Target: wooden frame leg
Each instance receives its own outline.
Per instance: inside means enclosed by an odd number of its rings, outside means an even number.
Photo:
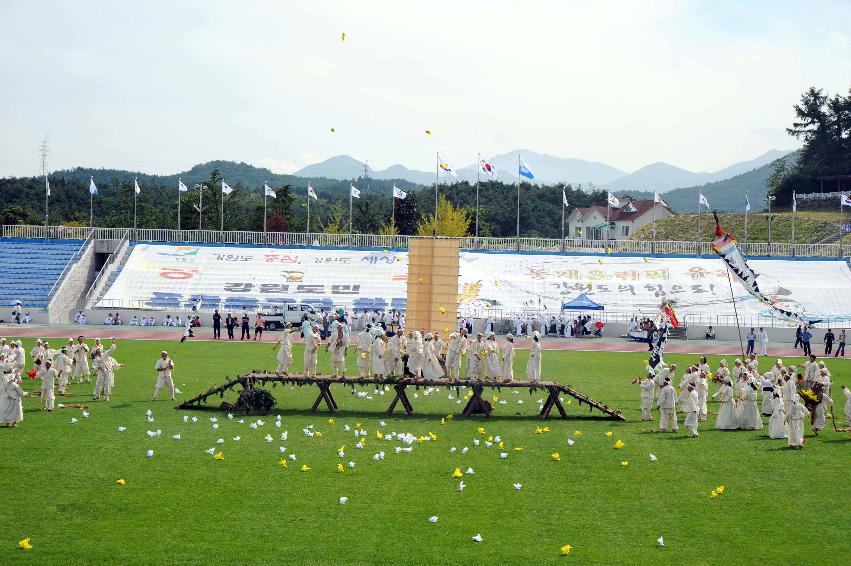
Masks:
[[[401,403],[407,415],[413,414],[413,407],[406,393],[407,384],[401,383],[397,383],[394,387],[396,394],[387,411],[388,416],[392,414],[398,402]]]
[[[330,391],[330,383],[326,382],[319,382],[318,385],[320,391],[310,410],[311,414],[317,411],[319,404],[324,400],[330,412],[334,413],[337,408],[337,406]]]
[[[562,419],[568,419],[567,414],[558,396],[558,390],[554,389],[549,389],[549,395],[542,407],[539,417],[541,420],[548,418],[550,412],[554,405],[558,410]]]
[[[481,397],[484,387],[480,385],[472,385],[472,396],[468,401],[463,411],[463,416],[468,417],[475,413],[483,414],[489,419],[492,409],[488,403]]]

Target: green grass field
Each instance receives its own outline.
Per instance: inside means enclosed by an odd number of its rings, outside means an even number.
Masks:
[[[566,407],[572,420],[548,420],[549,433],[536,434],[539,392],[494,391],[509,404],[496,406],[494,418],[439,420],[462,409],[446,389],[414,399],[415,417],[385,416],[391,393],[366,400],[341,387],[334,392],[341,409],[331,425],[328,413],[307,414],[317,388],[274,388],[283,425],[276,429],[274,414],[261,417],[265,424],[256,428],[214,411],[177,411],[170,401],[150,402],[158,351],[167,347],[176,363],[176,381],[184,400],[243,371],[275,367],[270,343],[193,343],[124,341],[114,356],[127,367],[118,371],[112,402],[91,402],[91,385],[75,385],[61,403],[91,403],[88,419],[77,408],[41,413],[38,399],[25,400],[25,421],[16,429],[0,428],[0,487],[4,520],[0,545],[0,564],[180,563],[409,564],[731,564],[848,564],[851,499],[848,482],[850,434],[834,432],[832,424],[818,439],[808,433],[804,451],[787,450],[785,441],[768,440],[767,431],[715,432],[711,414],[697,441],[680,434],[650,433],[648,424],[638,422],[639,389],[630,383],[640,369],[643,355],[544,351],[544,375],[622,410],[631,422],[609,422],[574,402]],[[376,431],[437,435],[437,441],[413,444],[413,452],[396,454],[397,441],[376,440]],[[845,401],[838,386],[851,384],[851,362],[830,360],[839,419]],[[367,432],[365,449],[355,449],[356,437],[343,426],[359,423]],[[500,459],[498,446],[484,447],[490,434],[503,438],[508,459]],[[454,468],[476,471],[463,477],[467,489],[459,493]],[[221,462],[205,453],[223,437]],[[281,445],[298,459],[279,466]],[[522,376],[528,352],[519,351],[515,371]],[[18,541],[30,536],[32,550],[18,550]],[[694,361],[696,356],[670,356],[668,362]],[[307,437],[301,430],[310,425],[323,436]],[[723,496],[708,496],[717,485],[725,485]],[[296,348],[294,370],[301,368],[301,348]],[[387,454],[383,462],[371,460],[380,449]],[[150,439],[145,431],[159,429],[162,436]],[[198,422],[183,423],[183,415],[198,416]],[[568,557],[560,554],[564,544],[574,547]],[[338,474],[337,464],[357,464]],[[219,430],[213,430],[209,417],[218,417]],[[146,410],[152,409],[155,422],[146,422]],[[328,355],[320,355],[321,367],[328,368]],[[484,542],[470,540],[479,532]],[[661,535],[666,547],[655,546]]]

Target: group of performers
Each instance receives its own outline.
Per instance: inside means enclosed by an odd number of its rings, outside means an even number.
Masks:
[[[407,331],[401,327],[393,331],[386,331],[381,326],[368,323],[352,340],[350,328],[343,316],[335,314],[331,323],[329,336],[324,351],[330,354],[333,376],[346,376],[346,356],[350,348],[355,349],[359,377],[375,377],[381,379],[397,377],[410,377],[415,379],[462,378],[462,368],[466,368],[463,376],[467,379],[509,382],[513,380],[514,336],[508,333],[505,344],[498,343],[494,332],[489,332],[485,337],[481,332],[471,339],[466,328],[450,333],[447,340],[443,340],[439,333],[428,333],[424,335],[419,331]],[[304,338],[304,376],[317,376],[317,357],[322,341],[319,325],[305,319],[300,328],[288,323],[273,349],[278,351],[276,373],[287,375],[293,360],[292,347],[292,334],[301,332]],[[526,377],[529,381],[541,381],[541,347],[540,334],[536,330],[530,337],[530,358],[527,364]]]
[[[31,394],[22,388],[22,380],[25,375],[40,382],[38,392],[43,410],[50,412],[54,410],[57,391],[60,396],[68,394],[69,385],[91,383],[94,374],[93,400],[109,401],[115,384],[115,370],[124,366],[113,357],[118,345],[113,337],[108,348],[98,338],[90,347],[84,335],[75,339],[68,339],[67,344],[57,349],[52,348],[48,341],[39,339],[29,353],[32,368],[26,372],[27,354],[20,340],[9,341],[0,337],[0,371],[2,375],[0,386],[0,423],[4,423],[9,427],[14,427],[23,420],[22,398]],[[170,386],[174,399],[174,392],[170,374],[173,364],[164,351],[162,360],[158,361],[156,368],[162,379],[167,373],[167,384],[161,385],[159,379],[154,395],[155,400],[160,387]]]
[[[712,397],[720,402],[715,428],[721,430],[759,430],[763,428],[763,417],[768,417],[768,432],[771,439],[786,438],[790,448],[803,448],[804,418],[809,415],[813,432],[817,435],[825,426],[826,413],[834,402],[830,396],[831,375],[825,364],[813,355],[800,367],[792,366],[786,367],[780,358],[767,372],[759,373],[759,362],[754,354],[744,360],[736,358],[732,370],[722,358],[716,371],[712,373],[705,357],[701,356],[697,363],[686,368],[675,390],[677,364],[645,366],[645,376],[634,381],[641,388],[641,409],[643,421],[652,420],[651,411],[654,406],[660,411],[660,432],[678,431],[677,410],[685,414],[685,424],[690,437],[698,437],[698,423],[707,420],[707,402],[710,380],[719,386]],[[845,410],[846,418],[851,423],[851,390],[843,387],[846,398]]]

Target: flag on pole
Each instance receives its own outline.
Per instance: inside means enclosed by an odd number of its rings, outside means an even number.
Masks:
[[[313,188],[310,184],[308,184],[307,191],[308,196],[316,200],[318,200],[318,196]]]
[[[179,184],[178,186],[179,192],[188,192],[188,188],[179,178]]]
[[[521,158],[518,171],[519,175],[528,179],[531,180],[535,177],[533,173],[525,162]]]
[[[793,190],[792,208],[793,212],[796,212],[797,210],[796,194]]]
[[[223,180],[222,179],[222,184],[221,189],[223,194],[228,195],[234,190]]]
[[[851,196],[843,194],[842,193],[840,201],[841,207],[843,206],[847,206],[851,207]]]
[[[134,178],[134,186],[135,194],[137,195],[141,193],[141,191],[140,187],[136,178]]]
[[[45,179],[46,187],[46,195],[49,197],[51,195],[49,181],[46,177]]]
[[[480,160],[480,165],[481,171],[490,176],[490,177],[495,179],[497,176],[497,172],[495,167],[490,163],[485,160]]]
[[[656,191],[654,191],[654,203],[662,204],[663,206],[668,207],[667,203],[666,203]]]
[[[90,177],[90,184],[89,191],[91,195],[98,195],[98,189],[96,185],[93,180],[93,177]]]
[[[610,192],[609,191],[607,198],[608,207],[609,206],[617,208],[621,205],[620,204],[619,199]]]
[[[350,184],[350,193],[353,198],[360,198],[360,192],[357,188]]]
[[[396,198],[401,199],[405,199],[407,195],[407,193],[393,185],[393,197]]]
[[[751,210],[751,207],[748,196],[746,193],[746,204],[745,211],[748,212]]]
[[[265,183],[264,184],[264,195],[268,197],[276,198],[276,192]]]
[[[708,210],[710,207],[708,201],[705,196],[701,193],[699,195],[699,206],[702,205],[706,207]]]
[[[441,158],[438,153],[438,163],[440,170],[457,178],[457,173],[453,170],[447,162]]]
[[[563,200],[563,204],[565,207],[569,206],[569,205],[564,188],[562,190]]]

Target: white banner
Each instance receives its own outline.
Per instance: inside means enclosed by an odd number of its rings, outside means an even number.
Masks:
[[[228,302],[232,308],[289,302],[307,302],[361,308],[393,308],[405,305],[408,258],[406,251],[239,247],[138,244],[100,306],[182,307],[190,303],[192,296],[203,295],[205,305]],[[626,313],[655,313],[663,299],[674,299],[680,318],[689,314],[734,315],[725,263],[716,257],[696,258],[652,258],[611,256],[461,252],[459,299],[462,309],[495,308],[509,312],[542,309],[553,312],[583,292],[610,311]],[[805,261],[749,259],[751,266],[777,284],[762,291],[782,308],[814,317],[851,318],[851,271],[843,261]],[[773,309],[755,299],[734,279],[733,286],[740,316],[772,316]]]

